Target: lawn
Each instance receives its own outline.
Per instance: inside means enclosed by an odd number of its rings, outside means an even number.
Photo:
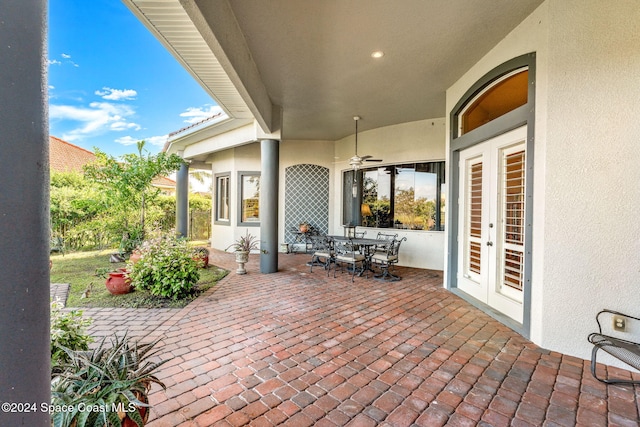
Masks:
[[[200,294],[213,286],[229,272],[211,265],[205,269],[200,269],[200,279],[196,286],[196,292],[188,298],[175,301],[160,297],[154,296],[145,291],[136,290],[128,294],[122,295],[113,295],[108,292],[105,286],[106,279],[95,275],[96,269],[102,268],[115,269],[126,266],[126,263],[110,263],[110,255],[114,250],[109,250],[69,253],[62,255],[51,255],[53,264],[50,277],[51,283],[70,283],[69,295],[66,303],[66,307],[113,307],[136,308],[180,308],[185,306]]]

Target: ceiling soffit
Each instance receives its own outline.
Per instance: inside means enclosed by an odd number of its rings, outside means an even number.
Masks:
[[[222,0],[124,0],[145,23],[152,30],[232,117],[253,113],[264,130],[269,123],[269,105],[282,106],[282,137],[286,139],[338,140],[353,133],[353,115],[362,115],[361,130],[445,116],[445,91],[536,8],[544,0],[450,0],[446,1],[408,0],[393,2],[386,0],[274,0],[264,1]],[[373,50],[382,50],[386,55],[375,61],[370,55]]]

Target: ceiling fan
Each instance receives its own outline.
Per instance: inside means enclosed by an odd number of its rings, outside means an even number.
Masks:
[[[371,155],[367,155],[361,156],[358,155],[358,121],[360,120],[360,116],[354,116],[353,118],[355,122],[355,155],[349,159],[349,163],[353,168],[355,170],[362,166],[364,162],[382,162],[382,159],[373,159]]]

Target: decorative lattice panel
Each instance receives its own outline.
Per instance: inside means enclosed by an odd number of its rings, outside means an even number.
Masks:
[[[329,169],[321,166],[309,164],[301,164],[287,167],[285,171],[285,242],[292,242],[296,239],[291,229],[297,229],[300,222],[306,221],[316,230],[321,233],[328,233],[329,209]]]

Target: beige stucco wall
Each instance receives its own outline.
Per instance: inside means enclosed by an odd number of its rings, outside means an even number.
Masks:
[[[285,140],[280,143],[279,217],[280,243],[284,242],[285,227],[284,220],[285,171],[288,166],[299,164],[316,164],[330,169],[329,234],[343,234],[341,196],[342,171],[349,168],[348,160],[354,153],[354,134],[339,141],[305,141]],[[445,122],[443,118],[438,118],[390,126],[359,133],[359,153],[373,155],[384,160],[380,165],[408,162],[432,161],[445,160]],[[246,231],[247,227],[237,227],[237,200],[238,184],[237,175],[239,171],[257,171],[261,169],[260,160],[260,143],[254,143],[212,154],[208,159],[212,164],[213,174],[230,172],[231,176],[231,218],[230,225],[221,225],[213,223],[211,245],[217,249],[224,249]],[[407,241],[403,244],[400,265],[441,270],[444,265],[444,232],[415,231],[397,231],[401,237],[407,237]],[[367,236],[375,237],[378,231],[390,231],[386,229],[367,229]],[[260,233],[259,227],[250,227],[248,232],[259,237]]]
[[[509,59],[531,51],[536,51],[536,101],[532,294],[531,339],[541,346],[588,359],[591,346],[586,341],[587,335],[595,329],[595,313],[605,307],[639,315],[638,273],[640,269],[640,227],[637,212],[640,205],[640,149],[640,126],[637,119],[640,115],[640,53],[639,8],[636,0],[605,2],[597,0],[548,0],[446,92],[448,113],[467,89],[485,73]],[[640,331],[635,331],[635,339],[640,338]]]
[[[375,158],[384,159],[382,163],[370,165],[380,165],[429,161],[440,161],[445,159],[445,118],[437,118],[405,123],[358,133],[358,155],[370,154]],[[444,249],[445,231],[392,230],[401,237],[408,237],[401,247],[400,265],[421,268],[440,270],[444,269]],[[336,159],[333,182],[337,184],[335,195],[331,225],[332,233],[343,234],[341,194],[342,172],[349,168],[348,159],[354,155],[355,141],[354,134],[335,142],[335,155]],[[366,237],[375,237],[378,231],[389,233],[389,229],[364,228],[367,232]]]

